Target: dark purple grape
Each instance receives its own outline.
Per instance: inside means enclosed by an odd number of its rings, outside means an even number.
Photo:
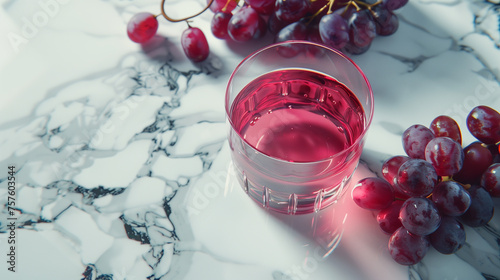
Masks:
[[[393,190],[391,186],[388,182],[383,179],[375,177],[369,177],[359,181],[354,187],[352,191],[352,197],[355,203],[362,208],[370,210],[381,210],[391,205],[394,200],[394,194]]]
[[[405,193],[410,196],[421,197],[425,197],[432,193],[433,190],[437,183],[439,178],[433,166],[428,162],[424,160],[418,159],[410,159],[402,164],[398,172],[397,182],[400,189]]]
[[[450,138],[446,137],[438,137],[431,140],[427,145],[425,151],[425,159],[432,164],[436,171],[439,176],[451,176],[459,171],[462,167],[464,159],[464,153],[460,144]]]
[[[181,36],[181,44],[184,51],[187,56],[191,61],[195,62],[199,62],[203,61],[208,57],[209,53],[209,46],[206,38],[203,32],[198,28],[194,27],[190,27],[183,32]]]
[[[271,14],[274,10],[275,2],[275,0],[246,0],[244,1],[259,13],[259,14],[263,15],[267,15]]]
[[[214,0],[211,5],[210,8],[211,11],[215,13],[220,12],[224,12],[229,13],[237,7],[239,0]],[[207,5],[210,1],[211,0],[207,0]]]
[[[463,226],[455,217],[442,216],[441,224],[437,230],[429,236],[430,243],[437,251],[443,254],[452,254],[459,250],[465,243],[466,239],[466,235],[465,230]]]
[[[493,162],[493,157],[491,153],[488,148],[483,146],[480,142],[474,142],[464,148],[464,160],[462,168],[458,173],[453,176],[453,179],[466,184],[478,184],[480,180],[482,175],[486,170]]]
[[[409,0],[383,0],[382,2],[387,8],[387,9],[391,11],[396,10],[404,6],[408,3]]]
[[[483,188],[478,186],[473,185],[472,187],[468,189],[471,199],[471,204],[469,208],[460,218],[463,223],[471,227],[478,227],[486,225],[491,219],[493,217],[494,209],[493,201],[490,194]]]
[[[223,39],[229,38],[228,37],[228,24],[232,16],[232,14],[230,13],[218,12],[214,14],[214,15],[211,22],[211,30],[213,34],[216,38]]]
[[[448,137],[460,144],[462,144],[461,130],[460,130],[459,126],[454,119],[448,116],[443,115],[435,118],[431,123],[429,129],[434,133],[435,137]]]
[[[383,36],[388,36],[394,34],[397,30],[399,26],[399,20],[397,15],[388,10],[383,3],[378,4],[372,7],[371,12],[373,18],[376,25],[376,34]]]
[[[332,13],[322,17],[319,24],[319,33],[324,44],[330,47],[338,49],[342,48],[346,45],[349,40],[349,34],[347,22],[339,13]]]
[[[157,19],[153,14],[145,12],[140,12],[142,13],[135,14],[130,20],[127,25],[127,32],[128,36],[133,42],[140,43],[144,43],[152,38],[156,33],[159,25]]]
[[[275,15],[274,13],[270,15],[267,22],[268,26],[268,30],[272,33],[270,34],[276,35],[279,31],[290,23],[283,21],[279,20]]]
[[[381,210],[377,215],[377,221],[382,231],[388,234],[393,234],[398,228],[402,226],[401,222],[399,219],[399,215],[401,207],[405,201],[399,200],[394,200],[390,206]]]
[[[370,45],[376,35],[376,27],[370,12],[366,9],[354,12],[349,18],[348,21],[349,38],[353,46],[360,47],[365,47]]]
[[[468,129],[469,129],[470,133],[480,141],[486,144],[494,144],[500,142],[500,114],[495,110],[489,107],[485,106],[477,106],[471,110],[466,120]]]
[[[464,189],[462,185],[456,182],[452,181],[443,181],[438,184],[435,188],[432,195],[432,201],[435,203],[441,214],[449,216],[459,216],[465,213],[469,207],[471,203],[471,199],[469,193]]]
[[[253,38],[259,32],[260,28],[260,17],[256,11],[252,8],[248,6],[240,8],[237,12],[236,11],[233,15],[231,19],[228,24],[228,32],[231,38],[236,41],[247,41]]]
[[[410,158],[406,156],[393,156],[385,161],[382,166],[381,171],[382,175],[392,186],[394,190],[396,198],[400,198],[405,199],[409,196],[401,190],[397,183],[397,177],[399,169],[403,163],[409,160]]]
[[[481,185],[485,190],[489,192],[492,197],[500,197],[500,163],[495,163],[497,164],[493,164],[486,169],[481,178]]]
[[[402,265],[412,265],[416,264],[422,260],[426,254],[430,246],[430,243],[427,236],[420,236],[412,234],[408,230],[402,227],[395,231],[392,235],[389,240],[388,247],[390,254],[394,260],[398,263]]]
[[[303,21],[299,21],[288,25],[279,31],[275,38],[275,42],[282,42],[290,40],[306,40],[308,35],[308,29],[306,25]],[[287,57],[292,57],[296,55],[304,50],[302,45],[294,44],[282,44],[278,49],[278,51],[282,56]]]
[[[409,231],[414,234],[422,236],[428,235],[435,231],[439,227],[441,219],[441,216],[435,204],[430,200],[426,198],[412,197],[405,201],[400,210],[399,217],[403,226]]]
[[[403,132],[402,139],[403,148],[407,155],[412,158],[425,159],[425,149],[430,140],[434,139],[435,137],[432,131],[428,128],[422,125],[416,124],[418,125],[413,125],[408,128]]]
[[[309,0],[276,0],[275,7],[275,13],[277,18],[286,22],[294,22],[299,20],[304,17],[307,13],[309,9]]]

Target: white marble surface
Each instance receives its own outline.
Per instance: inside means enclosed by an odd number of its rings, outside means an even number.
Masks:
[[[229,43],[214,38],[209,31],[210,11],[192,20],[192,24],[204,30],[211,47],[210,60],[200,65],[189,63],[180,49],[179,35],[186,27],[184,23],[160,22],[159,38],[144,48],[131,42],[125,34],[125,25],[133,14],[140,11],[159,12],[159,0],[0,0],[0,202],[0,279],[82,279],[86,280],[155,279],[271,279],[276,280],[315,279],[452,279],[457,280],[500,279],[499,238],[481,229],[467,229],[469,244],[455,255],[445,256],[431,250],[421,264],[411,267],[400,266],[391,260],[386,248],[388,237],[379,230],[372,214],[355,206],[350,197],[315,217],[311,215],[290,217],[267,213],[248,199],[234,181],[227,143],[223,101],[226,83],[232,70],[245,55],[272,41],[270,37],[247,44]],[[393,155],[402,154],[400,135],[408,125],[419,123],[427,125],[437,115],[450,114],[464,128],[467,111],[481,103],[500,110],[500,9],[497,1],[459,0],[410,0],[409,4],[398,12],[401,22],[397,33],[389,37],[376,39],[368,53],[353,57],[371,81],[375,95],[375,114],[362,159],[354,180],[373,175],[382,161]],[[8,193],[8,166],[16,166],[16,189],[15,234],[16,273],[8,271],[9,236]],[[499,229],[498,214],[491,223],[493,229]],[[464,143],[474,140],[464,132]]]

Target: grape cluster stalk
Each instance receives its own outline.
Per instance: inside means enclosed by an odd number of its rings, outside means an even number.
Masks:
[[[194,62],[201,62],[207,59],[210,52],[206,37],[200,29],[189,24],[188,20],[197,16],[209,8],[213,13],[210,28],[214,37],[225,40],[244,42],[261,38],[269,31],[274,37],[274,43],[290,40],[305,40],[321,44],[352,54],[362,54],[368,50],[376,36],[387,36],[395,33],[398,28],[399,22],[398,18],[394,11],[406,5],[409,0],[207,0],[207,4],[203,10],[191,16],[180,19],[174,19],[168,16],[165,10],[165,0],[161,0],[161,14],[157,15],[147,12],[142,12],[134,15],[127,24],[127,34],[132,41],[138,43],[146,43],[156,35],[159,25],[157,17],[161,16],[171,22],[188,22],[188,29],[183,32],[181,40],[182,48],[189,59]]]
[[[382,178],[376,177],[364,178],[357,182],[352,191],[352,198],[357,205],[365,209],[375,211],[377,221],[382,231],[389,235],[388,250],[393,259],[398,263],[404,265],[414,265],[422,260],[431,246],[442,254],[452,254],[459,250],[466,242],[465,226],[474,227],[484,226],[490,221],[494,214],[493,198],[500,197],[500,113],[492,108],[480,105],[472,109],[466,118],[467,130],[478,140],[462,148],[461,129],[454,119],[448,116],[439,116],[433,120],[429,126],[415,124],[406,129],[402,136],[402,144],[406,155],[393,156],[384,162],[381,169]]]

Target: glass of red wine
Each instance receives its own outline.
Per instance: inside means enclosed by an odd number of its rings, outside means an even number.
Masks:
[[[247,194],[264,208],[287,214],[303,214],[316,212],[333,204],[345,193],[346,187],[358,164],[373,114],[373,93],[369,82],[359,67],[345,55],[337,50],[307,41],[287,41],[268,46],[248,56],[236,67],[228,83],[225,100],[225,109],[230,127],[228,135],[232,158],[239,183]]]

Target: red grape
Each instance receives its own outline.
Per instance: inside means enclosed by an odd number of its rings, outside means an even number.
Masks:
[[[494,144],[500,141],[500,114],[492,108],[485,106],[478,106],[473,108],[467,117],[467,126],[471,134],[475,137],[480,141],[486,144]]]
[[[277,18],[284,21],[289,22],[294,22],[299,20],[307,14],[309,7],[308,8],[309,2],[308,0],[276,0],[275,7],[275,13]]]
[[[399,218],[403,226],[409,231],[414,234],[422,236],[428,235],[435,231],[439,226],[441,221],[441,217],[437,208],[435,204],[430,200],[426,198],[411,197],[405,201],[401,207]]]
[[[275,42],[283,42],[289,40],[305,40],[309,34],[307,33],[308,29],[307,26],[302,21],[298,21],[290,24],[285,27],[279,31],[275,38]],[[303,51],[302,46],[297,45],[283,44],[278,48],[278,52],[285,57],[292,57]]]
[[[436,171],[439,176],[451,176],[459,171],[462,167],[464,159],[464,153],[460,144],[450,138],[446,137],[438,137],[431,140],[427,145],[425,149],[425,159],[432,164]]]
[[[413,125],[406,129],[403,133],[402,138],[403,148],[407,155],[412,158],[425,159],[425,149],[429,141],[435,138],[433,132],[428,128],[422,125],[416,124],[418,125]]]
[[[397,182],[397,177],[399,169],[402,164],[410,159],[409,157],[405,156],[393,156],[387,160],[383,163],[381,171],[382,175],[392,186],[394,190],[396,198],[408,199],[408,195],[401,190]]]
[[[369,177],[359,181],[354,187],[352,194],[353,199],[356,204],[362,208],[370,210],[381,210],[391,205],[394,200],[394,193],[389,183],[383,179],[374,177]]]
[[[289,24],[288,22],[282,21],[277,18],[274,13],[269,16],[267,24],[268,24],[268,29],[271,33],[275,35],[283,28]]]
[[[458,173],[453,176],[454,180],[456,180],[462,183],[472,183],[477,184],[481,178],[482,175],[485,171],[493,162],[493,157],[488,148],[483,146],[480,142],[474,142],[464,148],[464,160],[462,168]]]
[[[460,144],[462,144],[461,130],[455,120],[448,116],[441,115],[435,118],[430,124],[430,128],[436,137],[448,137],[454,140]]]
[[[469,193],[459,183],[452,181],[443,181],[438,184],[435,188],[432,195],[432,200],[438,208],[441,214],[449,216],[459,216],[465,213],[469,207],[471,203],[471,199]]]
[[[433,190],[439,179],[437,174],[433,166],[428,162],[424,160],[418,159],[411,159],[402,164],[398,172],[397,183],[401,190],[405,193],[410,196],[421,197],[425,197],[430,194],[431,194]]]
[[[350,41],[354,46],[359,47],[364,47],[369,46],[376,35],[376,27],[372,17],[368,10],[361,10],[355,12],[349,17],[348,24],[349,33]]]
[[[422,260],[426,254],[430,245],[429,241],[427,236],[420,236],[412,234],[408,230],[403,227],[401,227],[394,232],[390,237],[388,247],[390,254],[395,261],[400,264],[405,265],[412,265],[416,264]]]
[[[247,6],[239,9],[232,17],[228,24],[228,32],[231,38],[236,41],[247,41],[255,37],[260,30],[260,16],[252,7]]]
[[[466,235],[465,230],[462,224],[453,217],[443,216],[441,222],[441,224],[437,230],[429,236],[430,243],[436,250],[443,254],[452,254],[459,250],[465,243],[466,239]]]
[[[377,215],[377,221],[382,231],[388,234],[393,234],[398,228],[402,226],[401,222],[399,219],[399,213],[404,201],[400,200],[394,200],[390,206],[381,210]]]
[[[483,174],[481,178],[481,185],[484,189],[488,191],[492,197],[500,197],[500,163],[490,165]]]
[[[226,39],[228,36],[228,24],[232,16],[232,14],[230,13],[218,12],[214,14],[214,15],[211,22],[211,30],[213,35],[217,38],[222,39]]]
[[[139,43],[143,43],[151,39],[156,33],[158,29],[159,24],[156,18],[152,13],[143,12],[134,15],[130,20],[127,25],[127,33],[129,38],[134,42]]]
[[[237,7],[239,0],[214,0],[210,7],[210,10],[215,13],[220,12],[225,12],[229,13]],[[207,0],[207,5],[210,1],[211,0]],[[223,11],[224,7],[226,9]]]
[[[258,13],[263,15],[267,15],[271,14],[274,10],[275,2],[275,0],[245,0],[245,2],[258,12]]]
[[[340,49],[346,45],[349,40],[349,35],[347,21],[338,13],[332,13],[322,17],[319,24],[319,32],[321,37],[324,44],[333,48]]]
[[[494,211],[494,207],[492,199],[490,195],[484,188],[477,186],[473,185],[468,191],[471,197],[471,204],[469,208],[460,218],[463,223],[471,227],[478,227],[486,225],[490,221],[493,216]]]
[[[383,0],[382,3],[386,5],[389,10],[392,11],[400,8],[407,4],[409,0]]]
[[[371,9],[373,18],[376,25],[376,33],[382,36],[386,36],[394,34],[397,30],[399,26],[399,20],[397,15],[388,10],[383,3],[379,3],[381,4],[376,5]]]
[[[184,51],[187,56],[191,61],[196,62],[200,62],[204,60],[208,57],[209,53],[209,46],[206,38],[203,32],[198,28],[194,27],[190,27],[183,32],[181,36],[181,44]]]

